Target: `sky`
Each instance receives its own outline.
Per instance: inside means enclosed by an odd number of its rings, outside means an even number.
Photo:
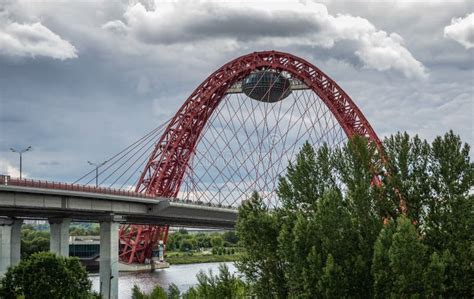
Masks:
[[[401,130],[430,140],[452,128],[466,143],[473,144],[474,87],[474,1],[468,1],[252,1],[158,1],[52,0],[46,1],[0,0],[0,174],[18,175],[18,155],[10,152],[10,148],[20,149],[31,145],[34,149],[24,155],[24,174],[30,178],[64,181],[73,181],[91,168],[86,161],[101,162],[171,117],[198,85],[210,74],[231,59],[254,51],[277,50],[292,53],[313,63],[335,80],[355,101],[381,138]]]

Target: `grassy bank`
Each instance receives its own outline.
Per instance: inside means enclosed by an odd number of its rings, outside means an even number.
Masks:
[[[167,253],[166,261],[172,265],[181,264],[203,263],[220,262],[230,262],[238,260],[239,255],[238,253],[227,255],[222,255],[203,253],[191,253],[171,252]]]

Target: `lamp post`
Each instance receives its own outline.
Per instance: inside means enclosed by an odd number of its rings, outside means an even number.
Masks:
[[[88,164],[95,167],[95,171],[96,175],[95,174],[96,187],[98,187],[98,175],[99,175],[98,171],[99,167],[103,166],[107,161],[105,161],[101,163],[94,163],[90,161],[87,161]]]
[[[23,153],[24,153],[31,150],[32,148],[33,147],[29,146],[28,147],[22,150],[17,150],[13,148],[10,148],[11,151],[15,153],[18,153],[20,157],[20,179],[22,179],[22,157]]]

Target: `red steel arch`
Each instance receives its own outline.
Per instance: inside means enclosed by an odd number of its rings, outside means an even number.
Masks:
[[[333,80],[318,68],[305,60],[291,54],[275,51],[265,51],[252,53],[235,59],[224,65],[212,74],[202,83],[195,90],[178,111],[157,143],[143,171],[136,187],[136,191],[155,196],[176,197],[179,191],[188,163],[194,152],[203,129],[214,111],[224,97],[227,90],[235,83],[242,80],[253,71],[263,69],[270,69],[287,72],[305,84],[319,96],[335,117],[349,139],[356,135],[365,136],[380,148],[381,143],[373,129],[358,107],[341,87]],[[133,226],[121,229],[120,236],[122,247],[120,257],[125,263],[142,262],[151,257],[152,247],[158,238],[162,239],[166,244],[167,226],[165,232],[161,227],[147,226]]]
[[[206,79],[189,97],[171,121],[156,146],[139,180],[135,191],[157,196],[175,197],[178,193],[189,160],[193,154],[201,133],[208,119],[224,97],[227,90],[235,83],[243,79],[255,70],[266,68],[287,72],[304,83],[320,97],[333,114],[349,138],[355,135],[365,136],[380,146],[380,140],[365,117],[349,96],[339,87],[337,83],[315,66],[303,59],[288,53],[273,51],[257,52],[242,56],[224,65]]]

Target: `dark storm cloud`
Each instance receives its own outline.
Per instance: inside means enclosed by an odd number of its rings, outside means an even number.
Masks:
[[[205,4],[187,20],[186,4],[169,9],[169,17],[160,20],[151,10],[159,10],[161,6],[148,4],[144,9],[147,18],[135,13],[136,19],[126,18],[133,5],[108,1],[55,3],[46,1],[19,8],[13,1],[14,13],[9,13],[9,21],[24,24],[39,22],[77,49],[77,58],[60,61],[47,56],[23,57],[0,56],[0,173],[17,166],[17,155],[9,152],[9,147],[33,146],[33,151],[25,156],[25,170],[30,177],[72,181],[90,169],[86,161],[103,161],[172,116],[197,85],[216,69],[233,58],[254,51],[273,49],[294,53],[312,62],[337,81],[352,96],[380,136],[405,130],[430,139],[452,128],[472,145],[473,69],[472,49],[467,49],[455,41],[443,36],[444,27],[450,24],[452,18],[462,17],[470,12],[466,5],[457,3],[425,7],[423,16],[419,6],[384,4],[351,3],[344,6],[330,2],[328,14],[322,15],[327,22],[317,22],[309,16],[315,11],[297,11],[293,8],[267,11],[245,3],[238,9],[211,10],[216,6]],[[363,60],[353,53],[357,51],[367,51],[379,48],[383,51],[396,49],[395,61]],[[427,79],[407,78],[402,71],[414,75],[421,72],[417,63],[400,66],[410,56],[426,68]],[[113,21],[117,30],[113,32],[106,25]],[[389,36],[393,32],[404,38],[399,43],[396,36]],[[339,13],[353,16],[345,20]]]
[[[205,38],[226,37],[231,37],[241,41],[249,41],[264,37],[290,37],[303,36],[310,33],[317,33],[320,29],[320,25],[314,20],[314,16],[310,14],[300,14],[290,11],[277,11],[270,14],[250,9],[234,11],[224,11],[222,15],[217,11],[213,11],[209,8],[208,14],[216,17],[211,19],[198,19],[189,24],[184,26],[182,32],[189,32],[189,39],[196,40]]]
[[[279,10],[267,11],[244,6],[228,9],[224,6],[213,3],[203,3],[198,6],[189,2],[187,9],[173,5],[176,10],[164,12],[159,8],[151,10],[138,3],[128,9],[124,16],[128,23],[136,33],[137,37],[143,41],[148,43],[165,44],[186,43],[205,39],[226,38],[248,41],[264,37],[293,37],[318,32],[320,27],[313,13],[309,12],[286,10]],[[127,25],[120,21],[113,21],[103,26],[120,32],[126,30]],[[172,19],[178,20],[178,22],[173,21]]]
[[[202,45],[206,41],[220,41],[224,44],[255,45],[277,45],[281,47],[288,45],[309,45],[329,49],[340,43],[350,42],[355,46],[352,55],[367,67],[383,71],[390,69],[398,71],[411,78],[426,78],[426,68],[410,52],[403,44],[403,38],[395,32],[390,33],[375,27],[369,20],[351,15],[331,14],[324,5],[310,2],[276,3],[263,1],[248,7],[234,3],[177,1],[172,3],[160,3],[160,8],[148,9],[140,3],[133,4],[126,9],[122,20],[111,20],[101,27],[123,37],[134,38],[146,44],[171,46],[178,45],[184,46],[194,44]]]

